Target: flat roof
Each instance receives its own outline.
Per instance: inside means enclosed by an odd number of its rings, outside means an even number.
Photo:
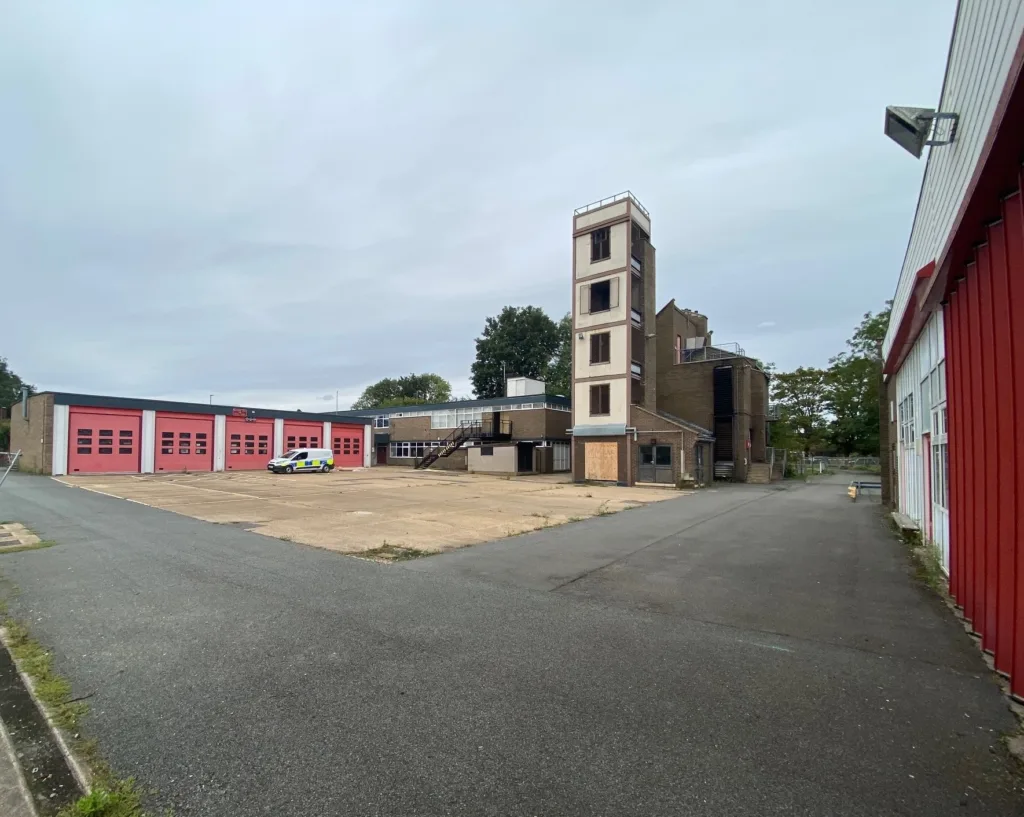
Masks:
[[[208,415],[231,415],[235,409],[244,409],[252,412],[256,418],[279,418],[293,420],[327,421],[348,422],[359,425],[367,425],[366,418],[363,414],[308,412],[282,410],[243,406],[181,402],[159,399],[150,399],[44,391],[32,396],[52,394],[55,404],[89,407],[149,410]]]
[[[370,417],[410,412],[443,410],[455,408],[469,408],[502,405],[518,405],[541,402],[562,406],[566,408],[570,407],[570,399],[561,395],[541,394],[508,397],[488,398],[481,399],[457,401],[435,404],[418,404],[414,405],[379,407],[348,411],[351,416]]]

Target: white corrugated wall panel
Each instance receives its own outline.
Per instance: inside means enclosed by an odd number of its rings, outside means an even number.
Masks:
[[[926,169],[912,231],[895,296],[889,328],[883,348],[886,357],[890,352],[895,331],[901,320],[914,285],[916,271],[937,257],[948,240],[977,164],[1024,27],[1024,0],[961,0],[939,110],[961,115],[954,144],[929,149]]]

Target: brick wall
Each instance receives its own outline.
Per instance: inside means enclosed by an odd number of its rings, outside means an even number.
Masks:
[[[639,450],[640,445],[669,445],[672,449],[672,482],[676,485],[683,474],[693,475],[694,457],[694,448],[698,442],[698,435],[690,429],[684,428],[639,406],[631,406],[630,424],[637,429],[637,438],[635,444],[630,446],[630,467],[634,482],[638,480]]]
[[[656,337],[644,338],[643,349],[634,351],[634,356],[643,366],[644,389],[643,406],[656,411],[657,401],[657,373],[658,369],[656,291],[656,274],[655,249],[648,241],[645,245],[645,256],[642,260],[643,264],[644,286],[643,331],[644,336],[654,334]]]
[[[22,403],[17,403],[11,409],[10,451],[22,451],[18,466],[21,471],[33,473],[50,474],[52,468],[53,394],[40,394],[28,399],[28,418],[22,417]]]
[[[713,398],[713,377],[714,361],[709,361],[667,366],[658,370],[658,409],[672,414],[709,430],[714,429]]]

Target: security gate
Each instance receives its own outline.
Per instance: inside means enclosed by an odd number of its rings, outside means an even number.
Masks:
[[[673,484],[672,470],[672,458],[671,445],[640,445],[639,450],[640,456],[638,470],[638,482]]]

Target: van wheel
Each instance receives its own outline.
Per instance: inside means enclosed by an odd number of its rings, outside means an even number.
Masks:
[[[292,474],[295,470],[293,465],[287,465],[285,469],[285,473],[290,474]]]
[[[320,468],[321,473],[326,473],[330,470],[329,466],[325,463]]]

